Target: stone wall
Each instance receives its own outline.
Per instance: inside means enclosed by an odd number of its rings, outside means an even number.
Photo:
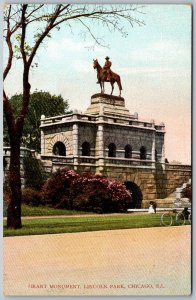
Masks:
[[[53,148],[56,142],[61,142],[65,145],[66,149],[66,155],[68,156],[73,155],[73,146],[72,148],[73,143],[72,126],[62,126],[58,131],[58,128],[51,129],[46,132],[48,133],[44,135],[44,150],[45,155],[53,155]]]
[[[78,172],[89,172],[103,175],[111,179],[117,179],[124,183],[127,182],[134,183],[142,193],[142,199],[141,207],[145,208],[149,207],[149,202],[152,200],[158,199],[158,207],[167,207],[172,206],[174,199],[168,199],[168,195],[169,196],[179,187],[184,183],[188,182],[191,177],[191,167],[184,165],[175,165],[156,163],[155,168],[146,166],[132,166],[114,165],[110,165],[104,164],[100,174],[100,169],[97,165],[92,163],[90,158],[84,158],[81,162],[79,159],[76,167],[71,159],[69,165],[66,160],[66,162],[60,161],[42,160],[42,164],[48,177],[53,172],[62,167],[67,166],[70,168],[74,169]],[[23,162],[23,158],[21,156],[21,172],[22,186],[25,186],[25,175]],[[5,174],[7,175],[9,164],[9,154],[5,156],[8,163]],[[4,179],[5,181],[7,176],[5,176]]]
[[[169,196],[175,191],[175,189],[191,178],[191,170],[189,166],[185,167],[180,165],[178,166],[166,165],[165,171],[162,167],[162,164],[156,164],[156,168],[138,167],[117,167],[105,166],[104,168],[103,175],[110,178],[117,179],[123,182],[127,182],[127,181],[135,183],[141,191],[143,196],[142,207],[148,207],[150,200],[163,199]]]
[[[164,162],[165,155],[164,150],[165,152],[164,145],[164,135],[161,133],[156,132],[155,137],[155,148],[157,152],[157,161],[160,162]]]
[[[78,155],[81,156],[82,154],[82,145],[84,142],[88,142],[90,145],[90,149],[91,151],[90,156],[95,156],[96,138],[97,133],[96,132],[96,125],[92,124],[85,123],[83,124],[81,123],[78,129],[78,147],[79,147],[78,151]]]
[[[184,165],[175,165],[156,163],[155,168],[151,167],[143,166],[136,166],[110,165],[104,164],[100,174],[100,168],[95,165],[91,164],[87,159],[85,164],[85,160],[78,164],[76,169],[71,163],[69,167],[74,169],[78,172],[89,172],[103,175],[111,179],[115,179],[119,180],[124,183],[126,182],[130,182],[135,184],[141,192],[142,196],[142,200],[141,207],[145,208],[149,207],[149,202],[152,200],[159,199],[159,207],[168,207],[173,205],[174,197],[168,198],[175,191],[177,187],[181,186],[183,183],[188,182],[191,177],[191,167]],[[59,168],[64,166],[59,162],[52,166],[51,167],[53,172]]]
[[[24,162],[24,158],[26,158],[30,157],[35,158],[35,151],[27,148],[25,147],[21,147],[20,156],[20,166],[21,184],[22,188],[24,188],[26,183],[25,173]],[[8,145],[7,147],[3,147],[3,156],[6,163],[6,165],[4,171],[4,179],[3,177],[4,188],[7,186],[8,182],[9,169],[10,159],[10,148]]]
[[[111,126],[105,126],[104,129],[104,141],[105,157],[109,156],[108,155],[108,145],[113,142],[116,146],[117,150],[117,157],[119,157],[123,158],[124,156],[124,150],[126,145],[130,145],[132,148],[132,157],[136,159],[140,159],[140,149],[143,145],[146,148],[147,152],[147,159],[151,159],[152,155],[152,148],[153,136],[154,132],[150,130],[148,131],[150,132],[139,130],[132,128],[121,127],[113,125],[113,126],[109,125]]]

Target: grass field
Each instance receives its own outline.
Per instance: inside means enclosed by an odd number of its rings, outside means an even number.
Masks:
[[[35,207],[23,204],[22,203],[22,208],[21,206],[22,212],[22,216],[45,216],[68,215],[72,215],[89,214],[93,214],[92,212],[90,213],[82,211],[71,210],[61,209],[52,208],[44,206],[41,206]]]
[[[120,229],[136,228],[153,227],[160,227],[160,214],[144,214],[140,215],[134,214],[128,215],[122,215],[94,216],[57,218],[49,218],[27,219],[23,220],[23,227],[20,229],[14,230],[6,228],[6,221],[4,224],[4,237],[10,236],[33,235],[64,233],[82,232],[89,231],[111,230]]]

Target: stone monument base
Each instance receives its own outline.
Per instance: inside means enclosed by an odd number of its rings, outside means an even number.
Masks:
[[[108,94],[98,93],[91,96],[91,105],[86,109],[85,114],[97,115],[101,114],[108,115],[113,115],[114,117],[114,113],[117,116],[133,118],[134,116],[131,115],[129,111],[125,106],[125,99],[122,97],[110,95]]]

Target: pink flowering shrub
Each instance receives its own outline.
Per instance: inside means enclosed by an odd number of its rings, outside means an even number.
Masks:
[[[42,193],[45,203],[54,207],[59,207],[64,208],[91,211],[102,213],[103,212],[115,212],[126,211],[127,208],[130,207],[131,199],[131,194],[126,188],[124,184],[116,180],[110,180],[101,176],[88,173],[79,174],[73,170],[68,170],[64,168],[59,170],[50,177],[43,186]]]

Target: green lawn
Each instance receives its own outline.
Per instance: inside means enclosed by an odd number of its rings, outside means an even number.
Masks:
[[[61,209],[57,209],[44,206],[41,206],[35,207],[23,204],[22,205],[22,216],[44,216],[69,215],[89,214],[94,214],[92,213],[87,213],[89,212],[71,210]]]
[[[137,215],[132,214],[128,215],[122,215],[95,216],[75,217],[57,218],[35,219],[27,220],[23,220],[23,228],[16,230],[6,229],[6,221],[4,224],[4,236],[34,235],[46,234],[65,233],[81,232],[90,231],[109,230],[120,229],[137,228],[152,227],[156,227],[160,226],[160,214],[149,214]]]

